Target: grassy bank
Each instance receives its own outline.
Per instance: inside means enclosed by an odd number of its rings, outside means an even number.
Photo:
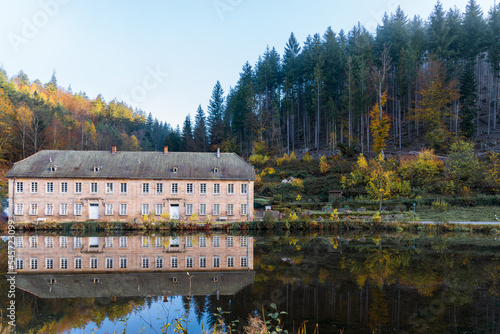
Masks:
[[[482,222],[480,221],[494,222],[499,221],[500,217],[500,206],[479,206],[477,207],[454,207],[448,208],[444,211],[434,209],[431,207],[427,207],[417,210],[416,214],[421,221],[439,221],[443,222],[456,221],[465,221]]]

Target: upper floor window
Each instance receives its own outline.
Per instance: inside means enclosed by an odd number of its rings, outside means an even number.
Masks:
[[[248,192],[248,185],[246,184],[241,184],[241,194],[247,194]]]
[[[230,194],[234,194],[234,184],[228,184],[227,193]]]
[[[220,184],[214,184],[213,193],[216,194],[220,194]]]
[[[206,194],[207,190],[207,185],[206,183],[202,183],[201,185],[200,183],[200,194]]]
[[[161,183],[157,183],[156,186],[156,193],[159,194],[163,194],[163,184]]]
[[[188,183],[186,186],[186,193],[189,194],[193,194],[193,183]]]
[[[82,183],[80,182],[76,182],[75,185],[75,193],[82,193]]]
[[[177,183],[173,183],[171,187],[171,193],[174,194],[178,194],[178,185]]]
[[[54,186],[53,182],[47,182],[46,185],[46,192],[49,193],[53,193],[54,191]]]
[[[108,182],[107,184],[106,182],[106,193],[113,193],[113,184],[112,182]]]
[[[126,194],[127,192],[127,183],[120,183],[120,193],[122,194]]]
[[[24,183],[22,182],[16,182],[16,192],[19,193],[23,193],[24,187]]]
[[[38,182],[32,182],[31,185],[31,193],[38,193]]]
[[[68,191],[68,183],[66,182],[61,182],[61,193],[67,193]]]
[[[97,194],[98,189],[97,185],[98,187],[98,184],[96,182],[92,182],[91,185],[91,193],[95,194],[96,192]]]
[[[142,193],[145,194],[149,194],[149,183],[143,183],[142,186]]]

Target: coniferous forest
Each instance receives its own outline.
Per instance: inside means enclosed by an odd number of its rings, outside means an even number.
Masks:
[[[43,149],[108,150],[114,143],[122,150],[160,150],[164,144],[174,151],[211,151],[218,147],[225,151],[234,151],[248,158],[257,142],[270,153],[281,154],[305,149],[357,153],[404,149],[418,143],[418,150],[423,146],[445,153],[456,136],[472,139],[500,133],[498,109],[500,66],[500,4],[488,9],[481,9],[474,0],[470,0],[463,14],[457,9],[446,9],[438,2],[428,18],[409,17],[399,8],[393,13],[387,13],[373,35],[359,24],[348,31],[335,32],[329,28],[322,34],[309,35],[301,44],[292,32],[281,55],[274,47],[267,47],[255,65],[244,63],[237,84],[226,93],[217,80],[209,104],[204,111],[202,105],[187,116],[181,127],[168,124],[116,100],[107,101],[100,95],[93,100],[84,93],[76,93],[58,86],[55,72],[49,82],[33,81],[22,71],[10,78],[2,69],[0,78],[0,159],[13,162]]]

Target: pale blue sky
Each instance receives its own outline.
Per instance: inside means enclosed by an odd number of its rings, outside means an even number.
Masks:
[[[432,0],[357,0],[345,1],[309,0],[154,0],[150,1],[42,0],[1,0],[0,21],[0,65],[12,76],[22,70],[29,75],[30,80],[39,79],[44,83],[50,80],[52,70],[56,70],[59,86],[68,87],[70,83],[74,92],[85,91],[91,99],[101,92],[107,101],[116,98],[141,109],[159,119],[174,125],[181,124],[188,112],[193,117],[199,103],[206,110],[213,86],[219,79],[226,93],[235,85],[243,64],[247,61],[254,65],[267,46],[274,46],[281,55],[292,30],[301,44],[309,34],[324,33],[329,25],[336,33],[341,29],[348,31],[359,21],[372,32],[385,11],[393,12],[399,4],[409,17],[418,14],[426,20],[436,3]],[[455,6],[464,11],[467,0],[442,0],[445,9]],[[478,0],[485,14],[490,10],[494,0]]]

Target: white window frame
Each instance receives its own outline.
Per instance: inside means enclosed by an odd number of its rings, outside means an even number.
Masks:
[[[221,185],[219,183],[215,183],[213,186],[213,194],[216,195],[220,195],[220,189]]]
[[[111,257],[107,257],[106,260],[106,269],[113,269],[113,258]]]
[[[38,182],[31,182],[31,193],[35,194],[38,193]]]
[[[15,208],[15,215],[23,215],[23,203],[16,203]]]
[[[216,203],[214,205],[213,203],[212,214],[215,215],[220,215],[220,204]]]
[[[127,194],[128,190],[128,184],[123,182],[121,183],[120,184],[120,194]]]
[[[54,246],[53,237],[46,237],[44,238],[45,248],[54,248]]]
[[[54,259],[52,258],[46,258],[45,264],[45,268],[48,270],[49,269],[54,269]]]
[[[62,215],[68,215],[68,204],[66,203],[61,203],[60,206],[59,214]]]
[[[149,204],[147,203],[143,203],[141,206],[141,215],[149,215]]]
[[[22,249],[23,247],[23,237],[16,237],[15,246],[16,249]]]
[[[240,256],[240,267],[248,267],[248,260],[247,256]]]
[[[16,193],[23,193],[24,189],[24,182],[18,181],[20,182],[16,182]]]
[[[36,236],[32,236],[28,238],[30,239],[29,240],[30,248],[38,248],[38,237]]]
[[[60,269],[68,269],[68,259],[64,257],[62,258],[60,258]]]
[[[234,194],[234,185],[235,184],[231,183],[229,185],[228,183],[227,193],[230,194]]]
[[[201,183],[200,186],[200,194],[206,194],[207,192],[207,184],[205,183]]]
[[[126,214],[127,216],[127,204],[125,203],[120,203],[120,208],[119,215],[125,216]]]
[[[187,183],[186,188],[186,194],[193,194],[194,192],[194,184],[192,183]]]
[[[240,206],[240,215],[244,216],[248,215],[248,205],[246,203],[242,203]]]
[[[200,256],[199,259],[199,267],[201,268],[205,268],[207,267],[206,262],[206,257],[204,256]]]
[[[206,209],[206,204],[202,203],[200,203],[199,208],[199,214],[203,216],[207,214]]]
[[[106,193],[108,194],[112,194],[113,192],[113,182],[107,182],[106,185]]]
[[[24,265],[23,260],[22,258],[17,258],[16,261],[16,268],[17,270],[21,270],[24,269]]]
[[[187,236],[185,240],[186,240],[186,247],[190,248],[193,247],[193,242],[192,244],[193,237],[191,236]]]
[[[241,236],[240,239],[240,247],[247,247],[248,245],[248,237]]]
[[[81,216],[82,214],[82,204],[80,203],[75,203],[74,206],[74,215],[77,216]]]
[[[146,248],[150,247],[150,238],[147,236],[142,236],[141,239],[141,247]]]
[[[74,248],[81,248],[82,246],[82,237],[75,237],[74,240]]]
[[[227,215],[229,216],[233,216],[234,214],[234,204],[230,203],[228,204],[227,205]]]
[[[82,182],[75,182],[75,193],[79,194],[82,193],[82,189],[83,187]]]
[[[158,202],[155,206],[155,215],[160,216],[163,214],[163,204],[159,203]]]
[[[121,236],[119,239],[119,248],[125,248],[129,247],[127,245],[127,237],[125,236]]]
[[[65,236],[60,236],[59,239],[59,247],[62,248],[67,248],[68,246],[67,237]]]
[[[121,257],[120,260],[120,269],[126,269],[127,267],[127,257]]]
[[[105,247],[108,248],[113,248],[113,237],[106,237],[105,240]]]
[[[151,266],[150,265],[149,257],[142,257],[141,264],[141,268],[146,269],[147,269]]]
[[[163,257],[156,257],[155,266],[160,269],[163,268]]]
[[[232,236],[227,236],[226,243],[226,247],[234,247],[234,237]]]
[[[98,183],[96,182],[91,182],[91,186],[90,189],[91,187],[90,193],[93,194],[97,194],[98,192]]]
[[[38,268],[38,259],[36,258],[31,258],[30,261],[30,269],[35,270],[39,269]]]
[[[75,257],[74,263],[75,269],[82,269],[82,258],[78,258],[80,257],[76,258]]]
[[[172,256],[171,259],[171,268],[177,268],[179,267],[179,263],[178,258],[177,256]]]
[[[248,185],[246,183],[242,183],[240,187],[240,193],[243,194],[248,194]]]
[[[156,183],[156,194],[163,194],[163,183]]]
[[[30,207],[29,212],[30,215],[38,215],[38,203],[30,203]]]
[[[142,194],[149,194],[150,192],[150,184],[148,183],[142,183]]]
[[[65,194],[68,193],[68,182],[61,182],[60,187],[60,193],[61,193]]]
[[[188,203],[187,205],[186,203],[186,214],[187,216],[191,216],[193,213],[193,205],[192,203]]]
[[[54,183],[52,182],[47,182],[46,185],[46,193],[53,193],[54,191]]]
[[[219,246],[220,248],[220,236],[213,236],[212,239],[212,247],[218,248]]]
[[[203,247],[201,248],[207,247],[207,238],[204,236],[200,236],[199,239],[199,247]]]
[[[55,206],[51,203],[47,203],[45,209],[45,215],[49,216],[53,215],[53,206]]]
[[[113,204],[111,203],[106,203],[105,206],[105,215],[113,215]]]
[[[193,268],[194,261],[193,257],[186,257],[186,268]]]
[[[227,267],[231,267],[230,268],[234,267],[234,256],[228,256],[227,259]]]
[[[171,194],[178,194],[178,183],[172,183],[171,186]]]
[[[220,268],[220,257],[218,256],[213,256],[213,268]]]
[[[90,269],[98,269],[98,258],[96,257],[91,257],[90,260]]]

